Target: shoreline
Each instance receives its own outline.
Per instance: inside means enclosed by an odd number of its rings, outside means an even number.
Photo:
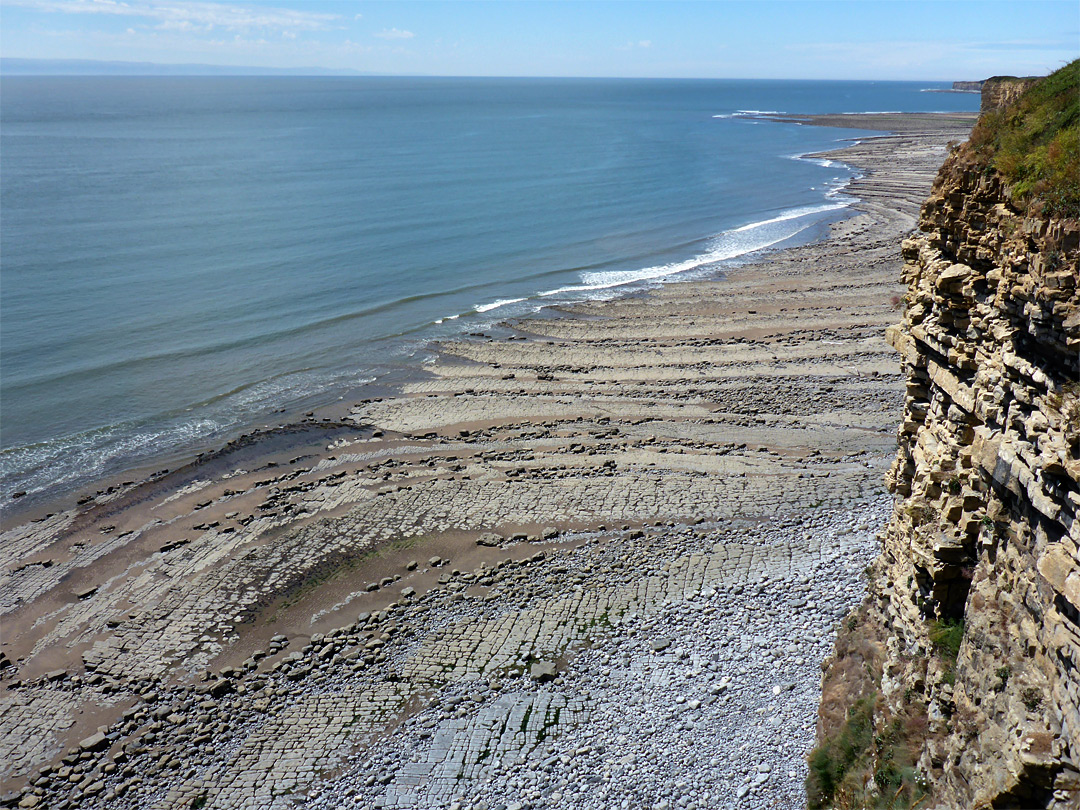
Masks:
[[[825,239],[833,216],[843,215],[848,206],[840,206],[788,238],[734,257],[710,262],[657,279],[645,277],[598,290],[609,295],[541,304],[547,293],[538,293],[522,300],[537,304],[532,312],[489,322],[463,324],[459,333],[446,337],[423,337],[421,345],[406,357],[386,362],[376,376],[340,387],[327,387],[268,411],[246,415],[235,426],[222,428],[189,444],[166,446],[126,461],[117,457],[107,462],[105,472],[62,485],[55,490],[18,491],[4,494],[3,524],[9,526],[54,515],[95,496],[110,496],[128,488],[201,463],[205,457],[214,457],[238,441],[244,443],[285,432],[313,429],[317,423],[342,421],[354,403],[377,396],[394,396],[402,387],[425,377],[425,366],[436,359],[441,345],[481,334],[502,339],[514,333],[515,322],[564,316],[577,305],[647,295],[661,285],[715,280],[747,263],[753,264],[772,252]],[[705,278],[683,279],[679,277],[712,266]],[[495,307],[464,314],[478,316]],[[424,326],[425,330],[442,323],[446,318]],[[846,184],[833,190],[841,193]]]
[[[64,510],[85,497],[108,495],[120,488],[146,480],[160,470],[183,468],[205,456],[213,455],[227,445],[261,432],[285,429],[310,423],[308,416],[313,410],[315,421],[344,418],[349,410],[341,405],[390,393],[423,375],[423,360],[408,359],[387,362],[376,378],[342,387],[328,387],[261,413],[244,416],[233,427],[221,428],[193,442],[161,447],[127,460],[115,457],[105,462],[105,471],[52,489],[4,492],[2,506],[3,524],[9,526]],[[460,334],[447,338],[427,337],[413,355],[432,354],[440,341],[468,338],[467,329],[478,329],[490,334],[508,333],[513,321],[541,318],[583,302],[646,294],[658,284],[685,283],[678,278],[684,271],[658,281],[644,278],[625,283],[625,291],[574,301],[559,301],[546,305],[541,297],[532,296],[540,310],[491,323],[463,326]],[[905,126],[907,120],[963,120],[969,113],[899,113],[860,113],[841,113],[834,116],[793,117],[770,114],[742,117],[751,120],[819,125],[845,129],[887,130],[890,123]],[[782,248],[808,244],[805,233],[812,232],[814,241],[827,238],[829,220],[838,215],[846,219],[848,206],[842,207],[780,242],[784,246],[769,245],[743,255],[714,262],[718,267],[704,280],[719,278],[727,272],[726,264],[736,269]],[[852,179],[824,196],[841,191],[850,184]],[[813,158],[813,152],[795,156],[800,159]],[[861,128],[857,122],[865,120],[867,125]],[[745,228],[761,224],[753,221]]]
[[[364,733],[389,734],[419,695],[466,689],[480,677],[512,713],[538,659],[574,681],[574,644],[604,645],[610,631],[573,587],[604,595],[609,582],[638,580],[628,565],[702,572],[697,591],[737,597],[756,578],[794,582],[832,559],[836,538],[853,532],[864,555],[874,546],[859,514],[875,512],[900,407],[900,370],[880,333],[894,319],[900,237],[910,229],[949,139],[966,135],[955,119],[927,134],[932,119],[922,115],[906,132],[823,153],[864,170],[845,190],[859,200],[823,241],[769,253],[730,279],[669,284],[645,293],[567,307],[558,316],[514,320],[507,337],[460,340],[438,346],[438,361],[398,390],[351,404],[349,418],[369,427],[343,427],[323,443],[318,414],[302,447],[286,442],[269,457],[237,451],[187,471],[183,484],[132,488],[4,533],[4,622],[20,629],[1,648],[19,666],[6,668],[4,746],[24,750],[28,728],[40,745],[10,757],[4,781],[19,789],[31,772],[104,725],[111,757],[133,742],[119,766],[73,782],[85,807],[111,796],[116,805],[197,798],[203,790],[224,808],[250,800],[244,753],[266,753],[278,708],[297,721],[296,732],[336,751],[363,745]],[[152,725],[174,716],[185,749],[168,748],[203,775],[146,784],[123,772],[161,748]],[[490,643],[417,662],[418,652],[446,647],[419,631],[428,616]],[[330,686],[357,695],[349,710],[362,726],[351,736],[319,709]],[[527,643],[515,610],[555,610],[555,605],[578,630],[543,629]],[[816,550],[798,551],[769,527],[785,520],[818,538]],[[632,610],[650,612],[685,599],[682,587],[663,587]],[[813,698],[815,663],[803,654],[792,670],[802,696]],[[238,705],[192,708],[219,683]],[[776,545],[777,557],[727,555],[736,538],[749,549]],[[791,781],[765,779],[753,787],[755,797],[784,782],[777,796],[791,797]],[[826,511],[842,522],[822,535],[812,523]],[[275,773],[273,784],[299,786],[297,773]],[[152,722],[149,712],[187,705]],[[92,702],[112,708],[83,713]],[[50,787],[59,770],[40,777]]]
[[[656,277],[646,276],[591,289],[578,285],[535,291],[523,298],[499,300],[423,324],[406,333],[378,338],[389,353],[369,369],[370,375],[347,383],[316,384],[312,391],[236,417],[235,422],[192,440],[181,439],[127,456],[113,455],[100,464],[100,470],[42,489],[18,490],[29,474],[21,470],[10,475],[21,484],[6,484],[0,500],[6,525],[57,511],[88,495],[99,495],[147,478],[163,468],[185,467],[204,456],[215,454],[231,442],[316,421],[340,419],[348,410],[341,405],[380,395],[392,395],[400,387],[424,375],[424,366],[433,359],[440,343],[462,340],[481,332],[502,338],[512,333],[514,321],[549,317],[580,303],[609,300],[648,293],[658,285],[696,280],[720,277],[727,270],[787,246],[797,246],[819,238],[833,216],[842,214],[846,206],[838,205],[835,210],[807,211],[798,216],[786,216],[801,208],[783,210],[780,219],[797,219],[818,214],[822,216],[792,235],[729,258],[707,259],[701,254],[672,262],[676,264],[697,264]],[[723,236],[776,221],[770,218],[695,239],[693,244],[705,244]],[[524,302],[533,311],[500,316],[498,320],[483,320],[488,313]],[[462,319],[458,330],[450,335],[436,336],[436,327]],[[17,453],[37,444],[52,445],[54,440],[42,440],[10,449]],[[84,432],[55,440],[64,443],[78,439]],[[119,426],[107,425],[85,432],[111,431]],[[332,372],[336,378],[350,374],[340,368]],[[134,432],[135,439],[146,439],[146,433]],[[217,419],[220,415],[206,414],[206,419]],[[827,201],[837,188],[823,197]],[[416,337],[416,344],[406,337]]]
[[[2,512],[5,527],[64,511],[85,498],[111,494],[154,477],[157,472],[188,468],[206,456],[213,456],[235,441],[246,441],[259,434],[310,426],[313,421],[338,421],[347,416],[349,403],[377,396],[389,396],[425,374],[423,360],[400,360],[388,363],[380,377],[358,384],[324,389],[264,413],[247,415],[232,427],[223,428],[190,444],[162,448],[127,461],[117,458],[107,461],[105,471],[91,478],[64,485],[58,489],[5,494]],[[844,114],[830,115],[792,116],[776,115],[744,116],[749,120],[886,131],[891,127],[903,129],[913,121],[952,122],[971,118],[965,113]],[[626,292],[576,301],[541,304],[539,311],[494,322],[463,327],[461,334],[448,338],[427,337],[415,355],[437,354],[439,342],[467,339],[466,328],[504,336],[512,332],[514,321],[556,316],[580,303],[611,300],[650,293],[658,284],[685,283],[676,276],[658,281],[643,278],[626,283]],[[735,269],[747,263],[755,263],[774,251],[807,244],[802,231],[781,241],[782,247],[767,246],[736,257],[715,262],[720,265],[730,264]],[[812,241],[827,239],[831,214],[805,228],[816,233]],[[835,150],[797,155],[799,160],[828,155],[847,147],[842,145]],[[725,276],[729,268],[718,267],[707,280]],[[847,205],[835,212],[844,218],[850,216]],[[841,192],[851,184],[851,179],[831,193]]]

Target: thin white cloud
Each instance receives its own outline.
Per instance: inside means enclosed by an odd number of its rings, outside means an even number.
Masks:
[[[833,43],[823,42],[791,44],[785,47],[790,51],[808,53],[820,58],[832,57],[838,60],[846,60],[852,58],[863,58],[893,62],[897,61],[918,63],[930,59],[969,54],[990,53],[1013,50],[1039,50],[1049,52],[1059,49],[1069,50],[1067,41],[1046,39],[1048,40],[1017,40],[994,43],[980,43],[946,40],[894,41],[852,43],[848,42]]]
[[[1080,36],[1077,32],[1073,32],[1061,38],[1055,39],[1008,40],[997,42],[972,43],[969,47],[973,50],[997,51],[1020,50],[1049,50],[1056,49],[1075,50],[1075,44]]]
[[[643,39],[644,40],[633,41],[629,41],[620,46],[615,46],[615,50],[624,51],[630,51],[640,49],[648,49],[652,47],[653,43],[651,40]]]
[[[270,36],[235,37],[220,30],[213,36],[191,36],[188,32],[162,30],[155,26],[142,26],[125,31],[77,30],[41,30],[59,55],[46,58],[72,58],[60,54],[78,54],[78,58],[101,59],[101,53],[122,61],[142,61],[166,64],[204,63],[226,66],[234,65],[275,67],[280,68],[315,67],[350,70],[371,69],[361,61],[380,50],[376,46],[348,40],[338,41]],[[88,48],[91,52],[85,55],[79,48]]]
[[[788,45],[785,50],[806,56],[821,75],[828,76],[838,65],[848,69],[858,69],[865,77],[917,78],[932,77],[938,79],[953,77],[966,78],[997,74],[1041,74],[1056,66],[1053,60],[1060,55],[1071,56],[1067,48],[1056,49],[1049,45],[1043,50],[941,40],[843,43],[816,42]]]
[[[7,4],[30,8],[44,12],[71,14],[98,14],[133,17],[153,21],[163,30],[209,31],[216,28],[231,31],[243,31],[275,29],[311,31],[329,29],[335,21],[340,19],[340,15],[279,8],[256,7],[239,4],[208,2],[200,0],[150,0],[140,3],[130,3],[119,0],[7,0]]]
[[[207,31],[212,30],[213,26],[209,25],[198,25],[188,20],[182,19],[178,20],[171,19],[162,21],[155,27],[160,30],[165,31],[177,31],[184,32]]]
[[[382,39],[389,40],[404,40],[414,38],[415,34],[407,30],[400,30],[396,28],[390,28],[376,33],[372,36]]]

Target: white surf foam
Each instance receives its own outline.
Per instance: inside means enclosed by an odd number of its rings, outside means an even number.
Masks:
[[[512,299],[500,299],[487,304],[477,305],[474,310],[478,313],[483,313],[505,306],[527,300],[526,298],[516,298]]]
[[[582,273],[580,285],[570,285],[539,293],[539,297],[546,297],[604,290],[636,283],[652,282],[677,276],[702,267],[733,259],[766,249],[790,239],[817,221],[816,215],[846,208],[850,202],[838,201],[832,203],[791,209],[776,216],[732,229],[715,237],[706,252],[687,260],[633,270]],[[811,221],[799,222],[813,216]]]
[[[76,485],[143,464],[168,452],[176,453],[176,458],[185,458],[195,446],[222,443],[227,433],[263,421],[251,419],[250,414],[269,414],[283,403],[296,402],[343,385],[360,386],[375,381],[375,376],[360,376],[353,370],[326,376],[306,373],[290,374],[255,384],[185,408],[182,412],[157,416],[155,427],[135,422],[123,422],[20,447],[6,448],[0,453],[0,490],[6,494],[17,489],[31,494]],[[184,416],[193,411],[202,415]]]
[[[759,229],[771,224],[792,220],[818,213],[823,213],[828,211],[846,207],[845,205],[838,204],[826,204],[815,206],[809,206],[793,209],[777,216],[772,218],[756,222],[734,229],[727,233],[740,233]]]
[[[724,119],[739,118],[761,116],[777,116],[787,114],[781,111],[769,110],[736,110],[736,112],[724,114],[716,114],[711,117],[715,119]]]

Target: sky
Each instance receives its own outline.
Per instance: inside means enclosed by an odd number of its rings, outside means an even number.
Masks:
[[[344,0],[280,0],[214,3],[204,0],[0,0],[0,52],[8,58],[73,59],[285,68],[315,67],[396,75],[854,79],[943,81],[980,79],[993,75],[1043,75],[1080,55],[1080,4],[1073,0],[951,0],[737,1],[624,0],[620,2],[497,0],[470,3],[464,0],[376,2]]]

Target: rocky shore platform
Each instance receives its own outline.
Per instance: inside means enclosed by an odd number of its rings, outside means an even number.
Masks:
[[[863,171],[847,190],[861,200],[822,242],[769,254],[714,281],[668,285],[648,294],[582,305],[445,344],[423,377],[381,396],[236,441],[183,467],[85,494],[78,503],[27,515],[0,534],[0,806],[66,808],[684,808],[800,806],[820,694],[821,665],[847,612],[858,603],[891,504],[881,480],[895,452],[903,391],[898,359],[882,335],[898,316],[901,237],[911,230],[949,141],[964,139],[974,117],[916,115],[898,124],[855,115],[820,123],[894,131],[828,154]]]

